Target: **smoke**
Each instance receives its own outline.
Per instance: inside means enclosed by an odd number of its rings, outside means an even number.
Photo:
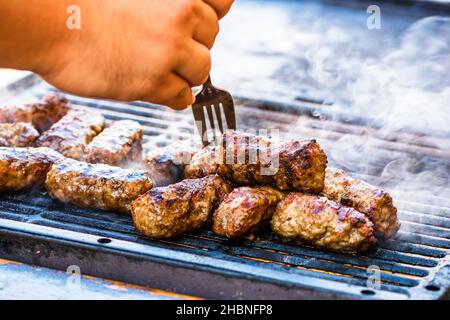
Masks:
[[[441,202],[450,195],[450,19],[441,17],[420,18],[389,12],[388,4],[381,6],[382,30],[368,30],[366,26],[367,14],[365,10],[334,7],[314,2],[297,2],[277,1],[267,2],[241,1],[235,5],[231,15],[225,17],[214,55],[213,76],[218,84],[241,96],[287,102],[309,101],[326,102],[318,110],[337,116],[324,120],[302,117],[288,130],[286,138],[317,138],[329,156],[330,165],[345,169],[352,175],[384,188],[392,194],[397,205],[401,210],[404,200],[442,206],[450,206],[449,201]],[[366,120],[362,123],[342,123],[341,114]]]
[[[428,17],[418,21],[405,31],[399,39],[398,45],[384,52],[384,56],[377,59],[366,59],[355,57],[336,56],[324,65],[324,57],[328,51],[333,51],[330,47],[323,49],[319,55],[310,54],[312,68],[309,75],[326,88],[325,92],[333,91],[332,96],[327,97],[334,102],[333,108],[337,110],[345,110],[368,120],[364,125],[351,127],[325,121],[321,125],[321,139],[333,165],[352,171],[373,183],[380,184],[396,197],[408,201],[423,201],[428,204],[442,205],[441,199],[450,196],[450,35],[450,18]],[[304,132],[311,136],[311,124],[302,119],[292,128],[297,132]],[[335,78],[331,75],[339,72],[339,77]],[[407,230],[407,223],[401,230]]]
[[[421,20],[414,24],[404,33],[399,46],[386,54],[380,61],[361,61],[360,65],[352,65],[357,75],[357,81],[339,90],[335,97],[335,102],[339,104],[350,100],[352,108],[363,111],[374,119],[374,123],[381,124],[385,132],[399,131],[403,129],[410,129],[420,133],[449,132],[450,114],[448,110],[448,101],[450,101],[450,77],[448,73],[450,69],[450,18],[430,17]]]

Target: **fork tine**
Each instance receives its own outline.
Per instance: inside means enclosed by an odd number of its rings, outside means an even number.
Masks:
[[[201,134],[201,138],[203,146],[207,146],[208,142],[207,143],[207,138],[205,138],[206,128],[206,120],[204,115],[203,108],[202,106],[195,106],[195,104],[192,108],[196,125],[200,134]]]
[[[205,107],[207,112],[210,124],[210,128],[213,130],[215,130],[215,126],[213,114],[212,110],[212,106],[207,106]]]
[[[222,117],[221,112],[220,105],[214,105],[215,112],[218,123],[219,129],[222,135],[224,132],[222,120]]]
[[[216,140],[216,133],[214,120],[213,113],[212,109],[213,105],[209,106],[207,106],[205,107],[207,111],[208,116],[210,124],[210,127],[213,133],[214,140]]]
[[[235,114],[234,103],[232,97],[230,96],[231,97],[227,97],[227,98],[222,104],[228,128],[232,130],[236,130],[237,127],[236,122],[236,118]]]
[[[192,107],[195,119],[199,132],[202,136],[202,142],[205,147],[211,142],[208,135],[208,131],[210,128],[213,132],[213,139],[217,142],[218,133],[216,131],[216,126],[218,126],[221,134],[223,134],[225,125],[223,122],[223,117],[221,113],[221,104],[223,109],[224,114],[228,129],[236,130],[236,118],[233,99],[231,95],[227,91],[219,89],[213,86],[210,76],[207,81],[203,84],[203,88],[196,95],[196,101]],[[208,129],[206,117],[204,108],[206,108],[210,125]],[[218,124],[215,124],[214,115],[215,113]]]

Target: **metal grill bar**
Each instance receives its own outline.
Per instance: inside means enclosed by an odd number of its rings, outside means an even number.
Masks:
[[[317,256],[310,260],[311,255],[303,255],[299,253],[295,256],[273,252],[273,246],[268,248],[260,244],[254,249],[250,241],[240,243],[241,246],[227,246],[227,240],[213,236],[207,232],[203,232],[202,237],[190,236],[183,236],[174,241],[152,241],[140,238],[134,229],[129,218],[127,222],[115,223],[105,222],[103,218],[104,213],[91,214],[97,218],[85,217],[71,214],[71,206],[64,206],[64,211],[41,212],[37,207],[27,222],[40,225],[68,229],[74,231],[79,231],[100,236],[131,241],[138,241],[142,243],[157,243],[163,247],[180,247],[184,250],[199,252],[205,254],[201,251],[206,249],[214,255],[218,252],[226,253],[227,259],[244,258],[255,258],[268,261],[262,264],[268,264],[272,262],[278,262],[287,267],[300,267],[310,270],[314,269],[323,272],[342,276],[346,275],[361,279],[367,279],[368,275],[363,268],[349,267],[350,261],[341,260],[346,264],[340,264],[327,261],[330,257],[329,253],[321,252],[322,257]],[[386,283],[393,283],[405,286],[414,286],[418,284],[417,280],[404,276],[395,276],[387,273],[381,275],[381,282]],[[427,271],[416,268],[400,268],[395,271],[410,276],[424,276],[428,275]],[[318,253],[310,248],[310,252]],[[332,279],[340,278],[333,275]],[[378,260],[375,264],[382,264]],[[75,207],[73,211],[79,211]],[[360,280],[359,284],[365,284]],[[4,216],[0,214],[1,219]]]

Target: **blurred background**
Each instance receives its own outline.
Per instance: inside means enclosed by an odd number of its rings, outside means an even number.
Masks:
[[[327,111],[337,111],[343,107],[347,113],[367,116],[380,123],[398,129],[410,126],[427,131],[437,129],[449,132],[450,114],[447,107],[450,100],[450,1],[444,1],[282,1],[261,1],[239,0],[222,23],[222,29],[213,56],[214,60],[213,73],[217,82],[237,95],[288,101],[310,101],[328,104]],[[380,10],[380,29],[368,29],[367,22],[373,14],[366,12],[370,5],[377,5]]]

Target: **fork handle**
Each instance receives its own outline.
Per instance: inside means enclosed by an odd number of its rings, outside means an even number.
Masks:
[[[212,86],[211,76],[209,75],[206,81],[203,85],[205,87],[212,87],[213,85]]]

